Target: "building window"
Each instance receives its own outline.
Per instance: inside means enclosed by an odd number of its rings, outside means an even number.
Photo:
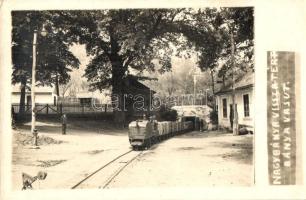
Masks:
[[[227,118],[227,100],[225,97],[223,100],[222,98],[223,112],[223,118]]]
[[[249,96],[250,95],[247,94],[243,95],[244,110],[244,115],[245,117],[249,117],[250,116],[249,103]]]
[[[27,98],[27,104],[26,102],[27,106],[31,105],[31,95],[28,95]]]
[[[92,100],[92,98],[80,98],[80,102],[81,106],[91,106]]]

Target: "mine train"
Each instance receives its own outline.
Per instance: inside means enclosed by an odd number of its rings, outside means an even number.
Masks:
[[[138,148],[150,147],[151,145],[174,136],[185,133],[194,129],[194,122],[190,121],[185,121],[184,119],[177,121],[164,121],[160,122],[150,119],[152,120],[140,120],[132,121],[129,125],[129,132],[128,130],[129,141],[134,151],[140,149]]]

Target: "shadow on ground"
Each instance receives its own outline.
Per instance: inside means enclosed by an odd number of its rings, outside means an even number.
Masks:
[[[200,138],[217,137],[222,137],[226,135],[230,135],[232,133],[221,131],[206,131],[202,132],[198,131],[191,131],[193,132],[188,132],[178,136],[175,137],[178,138],[184,138],[182,139],[189,138]]]
[[[127,135],[128,130],[126,129],[128,128],[117,128],[115,124],[113,122],[105,120],[92,120],[74,119],[70,119],[67,125],[67,134],[92,134],[115,135]],[[42,119],[36,122],[36,130],[37,128],[38,132],[43,132],[49,134],[61,134],[62,132],[62,125],[58,119]],[[30,131],[31,127],[31,122],[27,122],[27,123],[17,125],[17,128],[21,130]]]
[[[219,156],[225,159],[233,159],[239,162],[246,164],[252,164],[253,162],[253,137],[251,137],[246,135],[244,136],[236,136],[240,138],[234,142],[225,142],[227,141],[221,142],[214,142],[210,145],[223,148],[231,150],[230,151],[224,154],[215,154],[212,156]],[[235,136],[234,136],[232,137],[237,137]]]

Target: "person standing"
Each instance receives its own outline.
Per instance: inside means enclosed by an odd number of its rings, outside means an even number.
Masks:
[[[12,126],[13,129],[16,129],[16,114],[14,110],[13,105],[11,108],[11,112]]]
[[[203,132],[204,131],[203,127],[204,129],[204,123],[202,118],[200,118],[199,122],[200,128],[200,132]]]
[[[67,123],[67,119],[66,114],[63,114],[61,119],[62,123],[62,134],[65,135],[66,133]]]

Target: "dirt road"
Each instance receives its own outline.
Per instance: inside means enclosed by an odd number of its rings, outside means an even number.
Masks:
[[[236,136],[229,134],[221,134],[216,132],[206,133],[193,132],[193,133],[180,136],[167,140],[160,144],[156,145],[151,149],[143,154],[139,159],[128,166],[109,186],[109,188],[126,187],[171,187],[180,186],[187,187],[191,186],[195,187],[200,186],[249,186],[253,184],[252,149],[252,135]]]
[[[19,128],[18,131],[13,131],[13,155],[12,160],[13,190],[20,190],[22,186],[22,180],[21,176],[22,172],[26,173],[32,176],[36,175],[40,170],[49,173],[44,181],[36,181],[33,185],[34,189],[69,189],[81,179],[98,168],[103,164],[126,151],[130,150],[127,134],[126,130],[113,130],[107,127],[101,127],[101,123],[87,122],[75,122],[75,124],[69,124],[68,128],[67,135],[61,135],[61,124],[52,122],[37,122],[37,127],[39,131],[39,149],[33,149],[30,131],[30,125],[28,124]]]
[[[175,137],[155,145],[151,149],[144,151],[142,155],[129,164],[116,178],[111,181],[107,188],[145,187],[200,186],[247,186],[253,184],[252,149],[253,135],[235,136],[218,132],[194,132]],[[113,130],[106,127],[98,127],[99,124],[78,122],[68,127],[68,135],[61,135],[60,123],[38,122],[40,141],[40,149],[32,149],[29,131],[29,126],[23,127],[14,132],[13,141],[13,189],[20,190],[22,185],[21,173],[25,172],[33,176],[39,171],[44,171],[48,173],[46,180],[33,183],[34,189],[69,189],[80,180],[117,156],[131,149],[128,141],[127,130]],[[88,188],[98,188],[104,182],[95,177],[95,181],[88,184]],[[100,176],[107,180],[107,173]]]

